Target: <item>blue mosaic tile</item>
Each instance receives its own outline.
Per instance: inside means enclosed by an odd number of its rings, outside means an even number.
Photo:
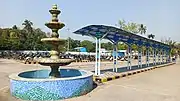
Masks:
[[[91,91],[93,87],[93,83],[92,76],[88,77],[79,79],[69,80],[65,80],[47,81],[40,82],[34,81],[26,81],[14,80],[10,80],[10,90],[12,95],[18,98],[20,98],[24,100],[55,100],[68,98],[76,96],[79,96],[87,93]]]

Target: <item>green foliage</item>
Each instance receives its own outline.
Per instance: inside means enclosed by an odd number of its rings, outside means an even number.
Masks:
[[[118,24],[120,27],[122,29],[126,31],[130,32],[134,34],[140,33],[141,34],[146,34],[147,29],[145,25],[132,22],[125,23],[127,22],[124,20],[119,20]]]
[[[51,46],[45,44],[40,41],[42,37],[43,38],[47,37],[46,36],[46,33],[42,31],[39,28],[35,29],[32,27],[33,23],[31,21],[27,20],[25,20],[23,24],[24,26],[24,28],[22,29],[17,29],[19,28],[15,25],[11,28],[7,28],[1,29],[0,27],[0,50],[49,50]]]
[[[139,31],[139,27],[140,25],[136,23],[132,23],[130,22],[126,23],[125,20],[119,20],[118,25],[119,23],[120,28],[126,31],[131,32],[135,34],[137,34]]]
[[[139,27],[139,29],[138,29],[141,35],[142,34],[146,34],[147,29],[146,26],[145,26],[142,24],[140,24]]]
[[[76,40],[72,39],[69,37],[66,41],[65,48],[66,46],[66,52],[68,49],[68,43],[69,45],[69,51],[73,51],[73,49],[80,46],[80,40]]]
[[[120,50],[126,50],[128,46],[124,43],[118,43],[117,47],[119,51]]]
[[[180,43],[178,43],[175,41],[174,41],[170,38],[166,39],[160,41],[162,42],[169,45],[171,49],[171,56],[178,54],[179,54],[178,50],[180,50]]]
[[[93,43],[91,41],[85,40],[81,42],[80,45],[82,47],[86,47],[88,52],[94,52],[95,51],[95,47]]]
[[[106,42],[108,43],[101,43],[101,47],[106,49],[107,50],[113,50],[113,44],[110,42]]]
[[[155,35],[151,34],[149,34],[148,37],[150,39],[154,39],[155,37]]]
[[[134,50],[138,50],[138,46],[134,44],[132,46],[133,51]]]
[[[22,22],[22,25],[24,25],[23,31],[24,29],[27,33],[32,34],[33,30],[32,26],[33,24],[31,21],[26,19],[23,24]]]

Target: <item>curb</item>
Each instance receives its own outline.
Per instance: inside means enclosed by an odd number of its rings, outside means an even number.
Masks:
[[[116,79],[119,79],[120,78],[129,76],[144,72],[152,70],[163,67],[168,66],[175,64],[176,63],[167,63],[169,64],[165,64],[161,65],[148,68],[137,70],[132,71],[124,73],[118,73],[118,75],[108,77],[104,77],[94,76],[93,79],[94,82],[102,83]]]

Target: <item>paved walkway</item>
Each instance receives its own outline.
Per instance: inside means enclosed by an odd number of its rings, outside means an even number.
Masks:
[[[177,63],[177,64],[170,66],[157,69],[147,72],[142,73],[127,77],[111,81],[110,81],[99,86],[93,90],[93,91],[86,95],[80,97],[68,99],[65,101],[180,101],[180,96],[178,96],[180,93],[180,83],[179,79],[180,73],[179,74],[180,68],[180,62]],[[8,75],[14,72],[31,69],[38,68],[43,68],[37,65],[30,65],[18,64],[15,62],[10,60],[11,64],[10,65],[8,60],[8,62],[4,62],[4,60],[0,60],[0,66],[1,70],[0,75],[0,101],[20,101],[10,96],[8,89],[9,82],[8,79]]]
[[[180,62],[177,63],[177,64],[166,67],[161,68],[151,71],[138,74],[128,77],[115,80],[105,83],[101,86],[99,86],[90,93],[84,96],[83,96],[76,98],[69,99],[66,101],[180,101],[180,95],[179,97],[180,91],[180,83],[179,79],[180,75],[179,70],[180,72]]]

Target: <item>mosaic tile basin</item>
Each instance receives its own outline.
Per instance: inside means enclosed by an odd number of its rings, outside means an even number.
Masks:
[[[11,74],[9,77],[10,79],[10,89],[11,95],[24,100],[49,100],[57,100],[69,98],[79,96],[86,94],[92,90],[93,88],[93,78],[92,73],[87,71],[74,69],[62,69],[60,70],[61,78],[49,78],[49,74],[50,70],[48,69],[41,69],[43,70],[38,70],[26,71],[24,72]]]

